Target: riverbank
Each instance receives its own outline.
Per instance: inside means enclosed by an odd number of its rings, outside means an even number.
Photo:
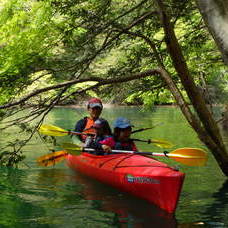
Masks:
[[[137,104],[133,105],[121,104],[117,104],[103,103],[103,107],[106,108],[110,108],[114,107],[112,108],[119,107],[144,107],[144,105],[135,105]],[[77,108],[85,108],[87,104],[86,102],[81,104],[68,105],[70,104],[64,105],[56,105],[55,108],[74,108],[72,109]],[[175,107],[175,108],[179,106],[175,104],[164,104],[162,105],[154,105],[150,108],[159,107]]]

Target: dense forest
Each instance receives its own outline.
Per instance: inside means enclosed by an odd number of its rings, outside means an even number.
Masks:
[[[99,1],[31,1],[26,0],[18,1],[6,1],[1,1],[0,27],[1,31],[1,70],[0,74],[1,84],[1,92],[0,103],[5,104],[14,99],[19,99],[39,88],[55,85],[77,78],[85,78],[97,77],[101,79],[123,77],[156,68],[158,64],[164,65],[179,88],[182,89],[165,44],[164,33],[158,18],[159,16],[156,10],[156,4],[149,1]],[[227,97],[227,75],[220,54],[206,28],[198,9],[193,1],[168,1],[167,10],[175,27],[176,35],[189,69],[196,83],[211,103],[223,103]],[[162,104],[175,102],[160,77],[153,76],[120,85],[113,84],[109,86],[96,87],[93,92],[105,98],[108,102],[143,104]],[[74,103],[81,100],[77,93],[84,94],[82,90],[90,94],[95,84],[94,83],[82,83],[76,86],[72,82],[59,103]],[[52,99],[66,86],[62,85],[58,88],[52,88]],[[41,90],[38,98],[31,99],[30,103],[42,102]]]
[[[158,0],[136,0],[130,1],[118,0],[3,0],[0,3],[0,103],[0,116],[3,121],[17,113],[29,108],[29,114],[22,114],[0,130],[15,124],[28,130],[30,122],[38,117],[43,116],[42,120],[34,127],[30,128],[32,135],[47,113],[56,105],[78,104],[89,96],[99,96],[108,103],[143,105],[150,107],[157,104],[177,104],[180,108],[189,123],[196,132],[201,140],[213,153],[224,173],[228,175],[228,155],[218,128],[217,123],[222,116],[213,116],[213,104],[225,105],[228,97],[228,77],[225,54],[221,50],[216,33],[208,20],[206,13],[201,10],[206,8],[201,1],[175,0],[164,1]],[[19,152],[28,141],[25,140],[9,154],[0,156],[4,164],[11,164],[24,158]],[[189,104],[193,105],[194,111],[189,108]],[[13,155],[12,162],[8,162]]]

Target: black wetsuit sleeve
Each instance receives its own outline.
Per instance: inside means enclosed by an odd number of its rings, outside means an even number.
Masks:
[[[86,124],[85,118],[84,118],[80,120],[76,123],[75,127],[75,131],[78,132],[83,132],[84,129]],[[83,142],[83,140],[81,136],[82,135],[78,135],[76,136],[80,139],[79,140]]]

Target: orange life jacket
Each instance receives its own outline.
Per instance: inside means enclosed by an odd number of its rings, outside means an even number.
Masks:
[[[86,123],[85,127],[83,131],[83,133],[90,134],[95,134],[96,132],[94,128],[91,127],[93,126],[95,121],[92,119],[88,117],[86,119]],[[84,141],[86,141],[84,140],[88,137],[86,135],[82,135],[83,142]]]

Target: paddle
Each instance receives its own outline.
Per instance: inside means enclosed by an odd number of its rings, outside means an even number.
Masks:
[[[57,151],[44,155],[40,157],[36,160],[39,166],[43,166],[47,167],[48,166],[52,166],[59,162],[63,161],[68,154],[77,155],[79,155],[81,153],[81,149],[80,152],[73,150],[68,149],[68,150]]]
[[[64,136],[72,134],[75,135],[94,135],[96,134],[91,134],[79,132],[72,131],[68,131],[56,126],[50,125],[45,125],[45,124],[40,126],[39,131],[42,134],[52,136]]]
[[[161,156],[173,159],[176,161],[189,166],[205,166],[205,165],[207,161],[207,155],[202,149],[194,148],[180,148],[170,152],[166,152],[166,151],[160,153],[150,152],[138,152],[134,151],[116,150],[112,150],[112,153],[118,153],[137,154],[144,155]],[[76,154],[81,152],[82,150],[88,152],[94,152],[97,150],[90,148],[82,148],[79,146],[71,143],[67,143],[62,145],[63,148],[67,150],[67,152],[65,151],[59,151],[60,153],[55,152],[47,155],[45,155],[37,159],[38,164],[42,166],[46,166],[53,165],[62,160],[59,159],[61,155],[61,153],[64,159],[67,153],[76,155]],[[57,161],[56,162],[55,157],[59,160]]]
[[[51,166],[55,165],[55,164],[60,162],[65,159],[65,156],[69,153],[66,151],[58,151],[45,155],[44,155],[40,157],[36,160],[39,166],[43,166],[48,167],[46,166]]]
[[[133,131],[132,132],[131,134],[137,133],[143,131],[152,129],[156,127],[157,126],[164,124],[165,123],[158,123],[153,126],[148,128],[143,128],[137,129]]]
[[[56,126],[50,125],[41,125],[40,129],[39,127],[39,132],[42,134],[52,136],[65,136],[70,134],[79,135],[93,135],[95,134],[82,133],[80,132],[68,131]],[[160,147],[161,148],[169,148],[173,147],[173,145],[172,143],[165,140],[159,139],[150,139],[146,140],[136,139],[132,139],[135,141],[147,142],[148,144],[152,143],[156,146]]]
[[[166,151],[158,153],[159,152],[145,152],[118,150],[112,150],[112,153],[120,153],[137,154],[144,155],[161,156],[170,158],[175,160],[183,164],[190,166],[205,166],[205,165],[207,161],[207,155],[202,149],[196,148],[180,148],[173,151],[169,152]],[[94,152],[97,150],[90,148],[82,148],[79,146],[75,144],[69,143],[64,143],[66,144],[62,144],[62,147],[67,150],[74,150],[79,152],[83,151],[90,152]]]
[[[161,139],[150,139],[146,140],[138,139],[132,139],[130,140],[142,142],[147,142],[149,144],[153,143],[154,145],[158,147],[167,149],[168,148],[172,148],[174,146],[171,142]]]

